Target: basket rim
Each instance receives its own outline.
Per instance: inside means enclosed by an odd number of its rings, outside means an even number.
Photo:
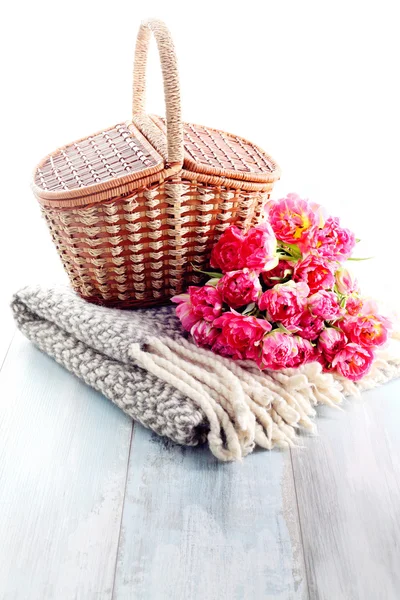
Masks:
[[[178,182],[185,186],[185,182],[196,182],[217,188],[221,190],[228,189],[238,189],[244,192],[270,192],[274,182],[264,183],[253,183],[247,182],[209,175],[195,173],[182,169],[177,173],[172,173],[167,169],[164,170],[140,180],[118,186],[114,188],[103,191],[98,191],[90,196],[54,198],[49,199],[38,196],[36,198],[40,205],[46,209],[50,209],[69,210],[83,208],[101,203],[112,202],[120,198],[128,198],[132,195],[151,188],[155,185],[159,185],[165,181],[174,180],[178,177],[183,181]]]
[[[111,178],[103,182],[81,187],[72,188],[67,190],[46,190],[35,183],[35,177],[37,172],[48,159],[74,144],[78,144],[86,140],[91,137],[113,129],[120,124],[117,124],[113,126],[101,129],[98,131],[63,145],[45,156],[35,167],[32,176],[31,187],[35,196],[39,199],[48,200],[56,200],[80,198],[103,192],[110,191],[114,189],[139,180],[146,179],[166,170],[163,158],[160,154],[146,138],[134,124],[134,132],[129,128],[130,132],[140,141],[155,161],[155,165],[140,170],[120,177]],[[169,175],[179,170],[179,165],[175,167],[173,166],[167,169]],[[131,122],[123,122],[127,126],[132,126]]]

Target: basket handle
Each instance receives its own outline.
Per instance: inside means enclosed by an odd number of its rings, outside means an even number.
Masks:
[[[145,109],[146,67],[150,37],[152,32],[156,40],[161,63],[163,79],[166,110],[167,138],[167,167],[181,167],[183,163],[183,130],[181,114],[180,89],[176,53],[170,32],[162,21],[155,19],[150,19],[142,22],[138,33],[135,52],[133,86],[133,120],[145,121],[149,134],[150,139],[161,133],[150,118],[146,116]]]

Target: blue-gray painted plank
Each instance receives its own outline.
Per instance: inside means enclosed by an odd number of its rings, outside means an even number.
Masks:
[[[320,410],[318,438],[303,437],[305,449],[292,450],[295,479],[311,600],[397,600],[400,596],[400,416],[400,381],[396,381],[363,394],[362,398],[346,402],[345,411],[341,412],[326,408]]]
[[[2,600],[95,599],[105,600],[111,597],[123,504],[132,421],[103,397],[82,383],[36,349],[17,332],[0,375],[0,595]]]
[[[128,478],[113,599],[119,600],[159,600],[170,598],[181,600],[244,598],[284,600],[306,598],[307,593],[290,456],[287,452],[257,452],[246,458],[242,464],[220,464],[206,448],[183,448],[156,437],[140,426],[135,426]]]
[[[9,307],[9,301],[8,297],[0,296],[0,371],[1,371],[4,361],[12,341],[15,331],[15,327],[13,319],[12,320],[11,310]]]

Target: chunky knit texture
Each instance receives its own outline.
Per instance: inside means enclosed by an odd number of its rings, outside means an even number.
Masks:
[[[161,435],[167,436],[180,444],[194,445],[204,440],[205,420],[202,411],[197,408],[192,401],[157,377],[137,366],[129,356],[129,349],[132,343],[144,344],[148,336],[157,335],[161,325],[166,336],[180,337],[180,323],[169,306],[156,309],[157,319],[154,310],[144,310],[126,311],[101,307],[83,301],[70,288],[64,287],[47,289],[39,287],[25,287],[13,297],[12,308],[18,327],[36,346],[86,383],[103,394],[134,419]]]
[[[207,350],[198,348],[186,338],[173,307],[127,311],[106,308],[87,303],[66,287],[43,288],[38,286],[21,289],[13,298],[12,309],[18,327],[34,344],[83,381],[102,393],[130,416],[157,433],[184,445],[195,445],[207,439],[211,450],[219,459],[226,461],[241,459],[257,445],[269,449],[275,446],[286,447],[295,443],[297,428],[315,431],[313,419],[317,404],[337,406],[346,395],[359,394],[361,390],[372,388],[400,375],[400,355],[398,342],[380,352],[368,376],[355,384],[337,375],[323,373],[320,363],[310,363],[298,369],[260,372],[252,362],[240,363],[218,356]]]

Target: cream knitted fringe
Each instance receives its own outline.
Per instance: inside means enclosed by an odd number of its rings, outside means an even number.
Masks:
[[[315,433],[316,428],[312,418],[316,415],[315,407],[320,404],[337,407],[346,396],[359,395],[362,390],[371,389],[400,375],[400,342],[400,333],[392,335],[391,345],[379,352],[370,373],[359,382],[354,383],[336,374],[323,373],[320,363],[309,363],[297,369],[289,369],[282,371],[260,371],[252,362],[236,361],[218,356],[210,351],[199,348],[185,339],[175,341],[169,338],[150,338],[144,351],[139,344],[133,344],[130,351],[132,357],[147,370],[176,388],[195,402],[203,411],[209,423],[208,443],[213,454],[219,459],[225,461],[239,460],[251,452],[256,445],[271,450],[274,446],[285,447],[294,445],[296,430],[301,427]]]

